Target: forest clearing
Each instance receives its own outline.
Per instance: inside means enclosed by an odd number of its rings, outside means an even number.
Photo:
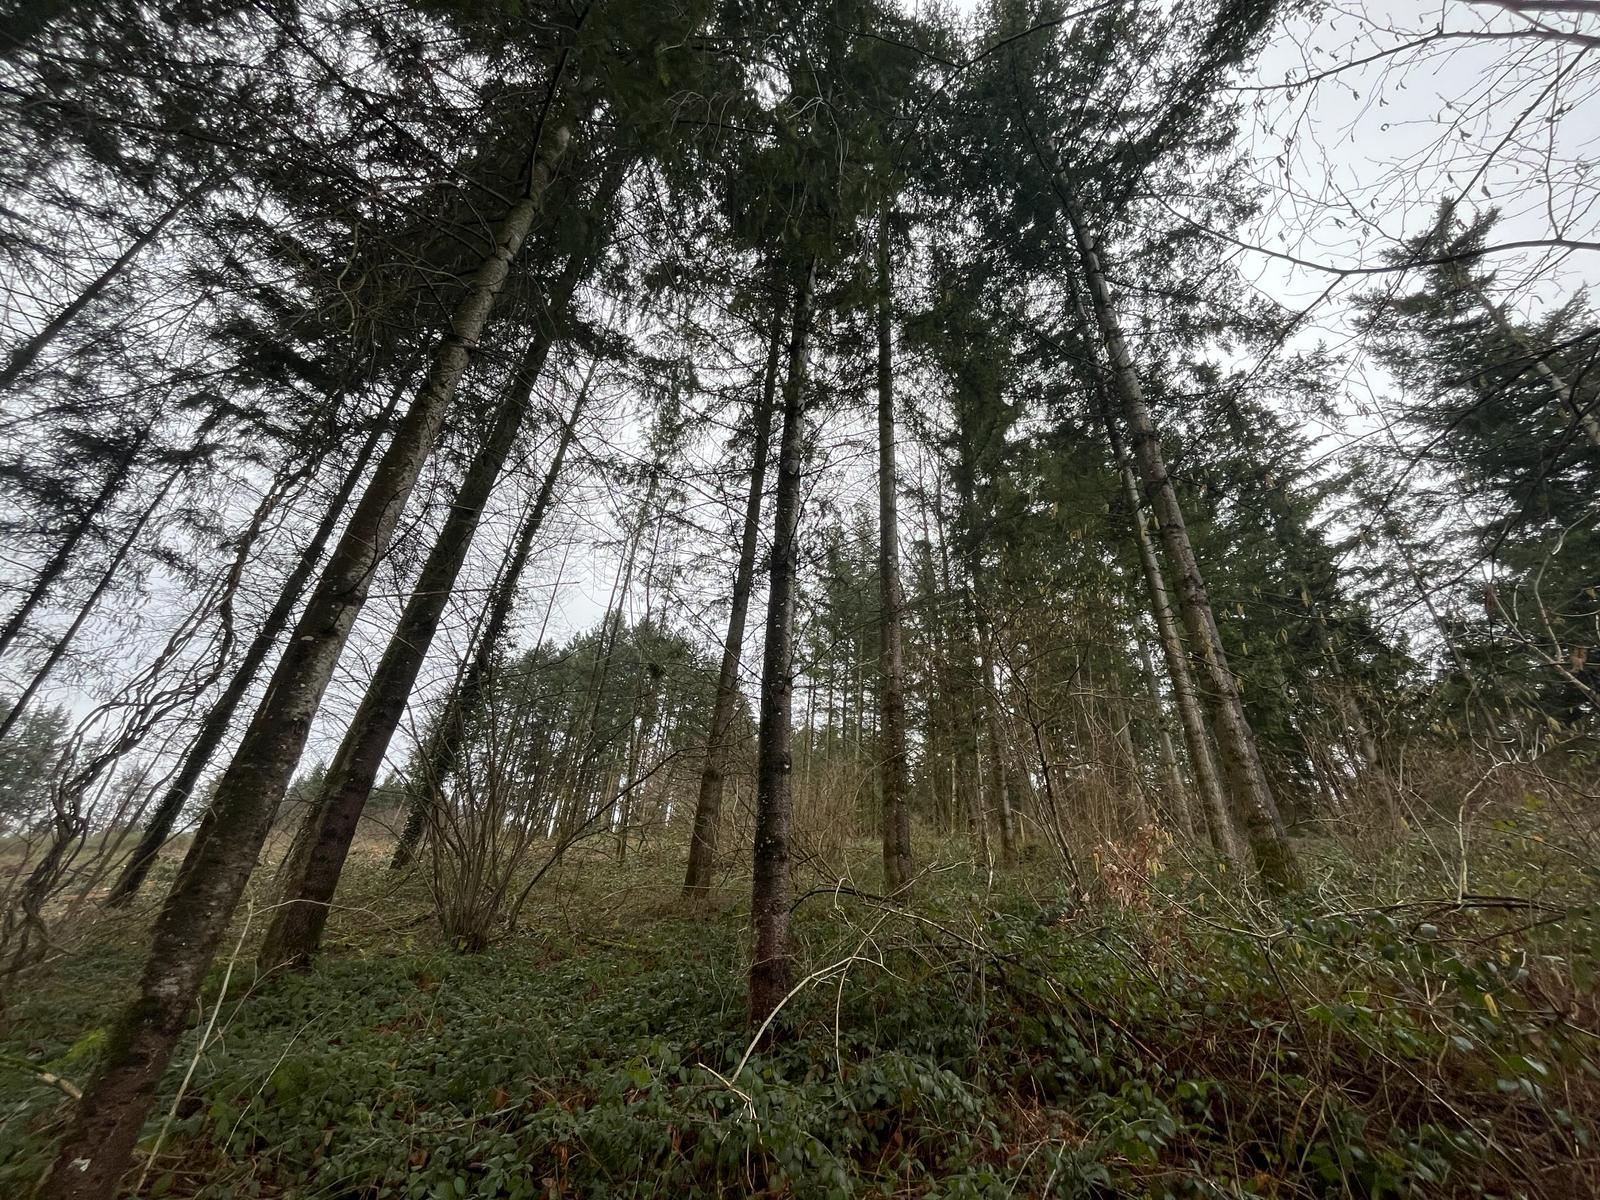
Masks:
[[[1600,172],[1600,0],[817,0],[10,0],[0,30],[0,1195],[48,1199],[710,1196],[1600,1198]]]

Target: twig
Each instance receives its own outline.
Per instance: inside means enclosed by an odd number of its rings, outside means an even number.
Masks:
[[[55,1088],[75,1101],[82,1099],[81,1090],[71,1082],[49,1071],[38,1064],[24,1058],[7,1055],[0,1055],[0,1065],[12,1067],[33,1075],[42,1083]]]

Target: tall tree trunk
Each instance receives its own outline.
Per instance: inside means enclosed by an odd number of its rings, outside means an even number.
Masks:
[[[209,190],[209,182],[184,193],[130,244],[128,248],[39,330],[36,334],[14,350],[0,369],[0,393],[7,392],[35,361],[73,321],[83,309],[93,302],[150,243],[155,240],[184,209]]]
[[[937,795],[936,781],[944,781],[948,793],[940,814],[941,833],[954,835],[961,826],[962,810],[958,781],[961,735],[952,700],[957,690],[952,683],[953,672],[947,653],[950,623],[942,597],[949,595],[947,585],[941,585],[940,568],[945,559],[942,527],[929,521],[926,488],[917,489],[921,529],[927,550],[919,567],[919,585],[923,601],[923,620],[927,660],[927,701],[925,707],[925,737],[929,760],[930,789]]]
[[[1246,836],[1256,864],[1266,882],[1277,887],[1298,887],[1302,877],[1270,789],[1214,619],[1208,595],[1134,365],[1115,314],[1096,243],[1075,197],[1063,186],[1062,201],[1076,240],[1085,282],[1131,435],[1141,483],[1157,514],[1163,543],[1177,576],[1180,609],[1194,651],[1203,668],[1215,731],[1234,801],[1243,816]]]
[[[280,898],[260,951],[259,964],[264,971],[283,966],[304,967],[317,951],[332,899],[360,818],[472,544],[485,506],[525,423],[532,394],[590,253],[573,254],[551,289],[538,330],[509,382],[488,430],[470,462],[396,627],[315,799],[309,807],[295,847],[279,872]]]
[[[1085,374],[1086,384],[1094,391],[1098,412],[1129,507],[1140,565],[1187,750],[1207,832],[1214,849],[1235,868],[1245,868],[1248,860],[1212,750],[1212,741],[1159,557],[1150,534],[1134,465],[1111,409],[1103,367],[1091,361]],[[1080,300],[1074,303],[1079,319],[1088,327],[1094,322]],[[1140,653],[1148,654],[1141,639]]]
[[[341,480],[320,521],[225,688],[207,714],[180,767],[149,820],[129,860],[107,898],[106,904],[115,908],[129,903],[137,894],[204,771],[230,729],[235,712],[255,680],[257,673],[288,623],[374,452],[389,428],[389,419],[399,398],[398,390],[391,398]]]
[[[965,589],[971,617],[971,628],[976,640],[977,679],[973,694],[982,706],[983,724],[989,751],[989,800],[985,802],[981,782],[976,789],[976,798],[981,809],[994,814],[998,826],[1002,866],[1015,863],[1015,831],[1013,827],[1002,721],[999,710],[1000,692],[988,607],[988,580],[977,543],[973,542],[969,549]],[[985,859],[988,855],[987,836],[988,822],[985,814],[982,826]],[[969,493],[964,506],[970,515],[975,512],[975,500]],[[975,762],[979,751],[977,747],[978,735],[974,728],[973,737]],[[969,515],[969,529],[978,529],[979,521]]]
[[[147,441],[150,432],[147,428],[135,436],[128,448],[118,459],[99,491],[79,516],[57,549],[41,567],[20,604],[7,619],[0,631],[0,656],[7,652],[34,610],[45,598],[51,588],[70,563],[73,553],[92,528],[95,521],[121,488],[131,470],[138,453]]]
[[[640,670],[640,679],[635,691],[629,722],[629,736],[625,770],[615,787],[610,803],[614,811],[613,825],[616,833],[617,859],[619,864],[625,863],[639,771],[646,743],[653,729],[659,710],[661,668],[658,663],[640,658],[636,665]],[[664,523],[661,513],[647,506],[642,516],[641,526],[655,518],[651,552],[645,569],[645,627],[660,627],[652,616],[648,590],[657,577],[661,536]],[[641,645],[635,637],[635,654],[638,658]],[[665,602],[660,620],[665,619]]]
[[[750,595],[752,591],[770,444],[770,436],[779,362],[783,346],[781,305],[774,301],[761,392],[752,411],[753,443],[751,472],[728,622],[694,819],[683,893],[688,900],[704,899],[711,887],[720,830],[723,793],[733,721],[739,706],[739,676]]]
[[[970,588],[963,582],[958,590],[952,569],[950,548],[943,532],[943,520],[935,520],[938,531],[939,569],[943,595],[951,601],[958,601],[956,621],[960,624],[959,637],[952,635],[948,644],[959,646],[963,656],[958,670],[952,668],[948,674],[950,695],[964,697],[966,704],[949,706],[952,729],[956,732],[961,762],[959,773],[963,807],[969,838],[977,843],[980,857],[986,864],[990,858],[988,824],[983,795],[979,733],[976,720],[963,718],[960,708],[970,706],[977,689],[977,666],[972,647],[973,616]],[[935,473],[935,513],[944,513],[941,475]],[[956,762],[952,760],[952,790],[956,789],[958,772]]]
[[[643,694],[636,697],[635,706],[637,713],[630,732],[626,774],[619,786],[616,799],[617,862],[622,865],[626,862],[629,834],[637,800],[644,798],[635,796],[646,747],[655,732],[660,702],[660,668],[653,664],[646,664],[641,682]]]
[[[1131,723],[1119,681],[1114,671],[1109,671],[1100,694],[1104,720],[1111,728],[1121,766],[1115,773],[1119,780],[1119,788],[1129,800],[1135,828],[1141,828],[1150,822],[1152,814],[1140,765],[1139,754],[1131,735]]]
[[[609,677],[625,621],[625,608],[630,594],[644,532],[655,507],[663,465],[659,454],[652,462],[645,495],[627,543],[602,623],[586,702],[585,743],[573,774],[572,794],[577,802],[570,809],[566,834],[574,835],[612,810],[617,797],[615,778],[621,773],[616,761],[614,741],[621,727],[612,723],[602,738],[601,720]],[[590,777],[597,760],[604,759],[605,772],[598,791],[591,791]]]
[[[1136,627],[1134,635],[1150,706],[1150,711],[1157,733],[1158,749],[1171,817],[1179,832],[1186,838],[1192,838],[1195,832],[1189,796],[1180,771],[1171,732],[1171,721],[1161,696],[1158,680],[1143,632]]]
[[[803,420],[815,263],[808,264],[795,292],[783,395],[783,423],[781,428],[760,701],[752,901],[755,936],[749,988],[750,1023],[758,1027],[774,1013],[787,994],[790,982],[789,909],[789,839],[792,811],[792,752],[793,626],[798,558],[796,543],[803,474]]]
[[[953,769],[956,740],[947,717],[947,670],[943,653],[944,637],[941,607],[937,602],[938,587],[934,557],[934,538],[929,526],[926,487],[918,487],[914,491],[917,503],[923,547],[916,556],[915,585],[922,599],[923,667],[926,695],[923,711],[922,735],[925,748],[925,767],[934,822],[939,834],[949,834],[955,831],[957,806],[953,782],[949,786],[948,795],[942,799],[940,794],[953,771],[942,765],[947,760]]]
[[[986,617],[975,604],[978,624],[980,687],[983,698],[985,727],[990,753],[990,784],[992,800],[988,807],[995,815],[1000,836],[1002,865],[1012,865],[1016,859],[1015,834],[1010,796],[1003,727],[999,709],[1000,693],[990,628]]]
[[[1142,570],[1190,762],[1214,847],[1234,868],[1246,866],[1246,856],[1211,749],[1211,739],[1159,559],[1150,536],[1136,477],[1120,434],[1109,412],[1102,412],[1108,437],[1120,472],[1129,506]]]
[[[880,603],[879,758],[883,855],[886,891],[892,895],[910,884],[914,872],[906,791],[908,770],[905,740],[904,662],[902,624],[904,601],[900,565],[892,346],[892,287],[888,207],[886,203],[879,219],[877,247],[877,376],[879,475],[878,483]]]
[[[450,696],[426,744],[419,778],[412,781],[415,792],[390,868],[399,870],[409,866],[435,809],[440,788],[456,769],[468,719],[489,683],[494,662],[508,627],[522,574],[531,555],[532,546],[546,518],[582,411],[587,404],[597,359],[593,360],[558,436],[557,443],[531,509],[519,529],[514,549],[496,586],[484,625],[467,667]]]
[[[492,249],[476,270],[439,346],[423,385],[382,458],[292,634],[266,693],[217,789],[159,917],[138,992],[116,1021],[98,1072],[78,1104],[50,1174],[39,1190],[41,1200],[112,1200],[166,1066],[251,873],[349,633],[417,479],[436,442],[449,407],[535,217],[556,158],[564,151],[571,131],[564,125],[553,131],[551,152],[535,156],[523,194],[513,202],[494,232]]]

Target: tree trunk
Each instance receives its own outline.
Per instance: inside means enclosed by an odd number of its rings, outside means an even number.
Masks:
[[[934,537],[929,525],[926,488],[915,489],[923,548],[917,552],[915,581],[922,603],[922,662],[926,687],[922,732],[932,819],[938,832],[947,836],[955,831],[957,806],[953,781],[946,796],[941,797],[944,781],[953,774],[955,738],[948,719],[948,674],[943,652],[944,630],[936,576]],[[951,770],[942,765],[946,761],[950,762]]]
[[[1141,630],[1135,628],[1134,635],[1140,659],[1141,669],[1149,698],[1150,710],[1157,733],[1158,749],[1171,817],[1179,832],[1186,838],[1192,839],[1195,833],[1189,796],[1181,775],[1171,733],[1171,720],[1161,698],[1159,684],[1145,638]]]
[[[878,481],[880,602],[879,763],[885,892],[892,895],[908,886],[914,874],[906,787],[908,771],[905,738],[904,663],[901,617],[905,603],[900,573],[900,562],[892,348],[892,287],[888,209],[885,204],[878,227],[877,366],[879,477]]]
[[[1156,549],[1150,537],[1134,471],[1120,435],[1109,412],[1102,413],[1112,450],[1118,465],[1133,520],[1137,548],[1185,742],[1214,848],[1235,868],[1244,868],[1247,860],[1211,750],[1211,739]]]
[[[410,865],[430,820],[440,788],[456,769],[468,715],[473,712],[489,681],[493,664],[508,626],[522,574],[531,555],[532,545],[547,515],[579,419],[588,400],[595,367],[593,360],[563,427],[533,505],[518,532],[517,541],[492,598],[486,620],[470,662],[446,704],[424,750],[420,778],[411,782],[416,791],[390,867],[401,870]]]
[[[617,810],[617,860],[620,866],[626,862],[629,834],[635,810],[635,802],[644,798],[635,796],[646,747],[654,732],[659,712],[660,688],[658,669],[654,664],[646,664],[641,683],[643,694],[636,697],[635,707],[638,713],[630,731],[626,776],[618,787],[615,803]]]
[[[1122,766],[1115,774],[1121,777],[1120,786],[1131,803],[1134,828],[1142,828],[1150,822],[1152,814],[1140,765],[1139,755],[1131,734],[1131,723],[1116,672],[1108,672],[1103,687],[1103,704],[1105,719],[1112,729],[1113,737]]]
[[[645,529],[655,506],[663,464],[658,454],[652,462],[645,495],[629,537],[602,623],[585,707],[587,714],[584,746],[572,775],[572,794],[581,802],[572,805],[564,836],[576,834],[611,811],[617,798],[615,777],[621,772],[615,761],[615,741],[621,726],[612,723],[602,738],[601,719],[609,677],[625,619],[624,610],[630,593]],[[597,792],[591,792],[590,777],[596,761],[604,756],[605,774]]]
[[[569,129],[554,130],[552,152],[536,160],[522,196],[513,203],[494,232],[494,247],[477,269],[438,348],[425,381],[380,462],[292,634],[266,694],[216,792],[159,917],[138,993],[115,1023],[97,1074],[79,1103],[50,1174],[38,1192],[42,1200],[112,1200],[160,1080],[251,873],[345,643],[419,474],[437,439],[449,407],[539,207],[555,158],[565,150]]]
[[[773,404],[782,345],[782,312],[775,300],[761,393],[751,414],[754,438],[751,473],[729,617],[693,825],[684,888],[685,899],[704,900],[711,886],[721,822],[722,796],[730,748],[729,737],[739,704],[739,675],[750,595],[752,590],[770,443]]]
[[[947,675],[950,695],[963,697],[966,703],[949,705],[950,727],[957,735],[958,751],[951,757],[952,797],[958,790],[957,758],[961,759],[959,788],[969,839],[977,844],[980,857],[987,864],[990,858],[988,825],[983,797],[979,736],[975,713],[969,712],[964,720],[961,707],[970,706],[976,691],[976,656],[972,650],[973,607],[970,589],[964,580],[958,589],[953,576],[950,548],[943,532],[943,520],[937,520],[941,593],[950,601],[960,600],[955,620],[960,624],[959,638],[953,632],[947,644],[959,646],[963,655],[958,669],[950,669]],[[941,475],[935,472],[935,513],[944,513]]]
[[[370,460],[387,430],[398,392],[386,406],[339,485],[320,522],[298,558],[274,604],[252,640],[223,693],[208,712],[175,777],[168,786],[130,858],[105,901],[111,908],[126,905],[136,896],[205,769],[230,729],[234,715],[293,613]]]
[[[991,634],[987,619],[975,604],[978,615],[979,661],[987,737],[990,754],[990,780],[992,801],[988,808],[996,815],[1001,845],[1001,861],[1003,865],[1013,865],[1016,859],[1015,842],[1002,723],[999,710],[1000,695]]]
[[[998,827],[1002,865],[1013,865],[1016,856],[1002,724],[999,711],[1000,695],[991,628],[988,616],[988,581],[978,547],[975,543],[970,546],[967,565],[966,593],[971,612],[972,626],[976,638],[977,678],[973,693],[983,709],[983,727],[989,748],[989,800],[985,802],[981,782],[976,789],[976,799],[981,809],[994,814]],[[985,814],[982,825],[985,859],[988,855],[987,834],[988,822]],[[965,507],[969,513],[975,512],[975,502],[970,493],[965,499]],[[969,515],[969,528],[977,529],[980,523]],[[974,757],[977,762],[977,732],[973,732]]]
[[[550,293],[538,332],[528,346],[465,473],[396,628],[328,770],[322,788],[305,815],[302,832],[280,872],[280,898],[260,951],[259,964],[264,972],[281,966],[306,967],[317,951],[330,906],[359,821],[473,541],[485,506],[525,423],[532,394],[568,304],[590,255],[586,252],[572,255]]]
[[[1193,649],[1204,670],[1217,740],[1235,803],[1243,815],[1247,840],[1262,877],[1275,887],[1295,887],[1301,883],[1300,870],[1277,809],[1218,633],[1209,599],[1142,390],[1112,304],[1095,240],[1075,199],[1063,187],[1063,203],[1078,246],[1084,278],[1111,367],[1111,378],[1123,404],[1142,484],[1158,516],[1163,544],[1177,574],[1180,609]]]
[[[798,557],[796,543],[802,484],[804,403],[815,269],[813,260],[797,286],[793,305],[781,428],[760,705],[752,899],[755,936],[749,988],[750,1023],[758,1027],[773,1015],[787,994],[790,983],[789,906],[789,838],[792,810],[792,753],[793,625]]]
[[[635,654],[641,678],[636,686],[629,722],[629,737],[625,772],[616,784],[610,803],[614,811],[613,825],[616,833],[617,859],[619,865],[626,862],[629,833],[634,814],[635,793],[644,750],[659,712],[659,682],[662,672],[661,665],[643,658],[639,641],[635,638]],[[653,621],[648,591],[657,577],[661,536],[664,523],[661,512],[647,504],[641,515],[641,534],[645,524],[655,518],[651,552],[645,570],[645,603],[644,625],[650,627]],[[664,465],[664,453],[659,453],[654,467],[658,470]],[[665,601],[660,620],[665,621]]]

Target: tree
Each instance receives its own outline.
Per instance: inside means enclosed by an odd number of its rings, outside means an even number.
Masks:
[[[740,704],[739,674],[749,602],[754,583],[758,539],[770,448],[770,437],[779,366],[783,348],[784,312],[774,300],[759,393],[751,404],[751,468],[728,620],[699,793],[694,814],[684,888],[685,898],[702,900],[710,889],[715,865],[725,775],[730,751],[730,739]]]
[[[900,544],[898,528],[898,476],[896,468],[892,330],[892,291],[889,216],[886,206],[879,216],[876,263],[878,276],[877,327],[878,458],[880,619],[880,765],[883,849],[886,890],[892,895],[911,883],[913,868],[910,838],[905,735],[904,662],[901,621],[905,601],[900,579]]]
[[[241,895],[351,627],[366,598],[373,573],[444,422],[447,411],[538,210],[553,169],[571,139],[570,117],[558,115],[546,137],[534,138],[521,174],[521,190],[492,229],[487,249],[437,349],[423,386],[400,422],[294,630],[269,686],[268,701],[257,711],[229,767],[222,776],[174,888],[163,907],[138,996],[121,1015],[93,1084],[87,1088],[42,1194],[48,1198],[109,1197],[116,1187],[153,1098],[153,1087],[187,1021],[191,1003]],[[549,103],[556,101],[559,67],[553,74]]]
[[[1406,426],[1424,440],[1411,452],[1416,462],[1446,474],[1469,504],[1451,504],[1446,535],[1457,558],[1482,563],[1488,584],[1456,568],[1457,587],[1489,588],[1466,602],[1484,615],[1460,633],[1485,643],[1501,707],[1530,709],[1537,723],[1547,715],[1578,726],[1600,713],[1594,668],[1572,648],[1590,645],[1596,610],[1594,494],[1600,486],[1600,445],[1593,425],[1600,401],[1593,365],[1599,348],[1593,316],[1578,298],[1556,307],[1542,323],[1528,324],[1495,298],[1495,278],[1471,259],[1492,236],[1498,217],[1492,212],[1464,225],[1449,204],[1442,206],[1431,229],[1397,255],[1397,262],[1432,258],[1417,291],[1403,294],[1398,287],[1369,294],[1363,301],[1363,326],[1375,335],[1378,356],[1409,392],[1401,413]]]
[[[68,713],[61,706],[33,709],[14,729],[10,737],[0,742],[0,829],[12,831],[26,824],[36,816],[47,803],[54,765],[62,750],[68,726]],[[9,711],[10,703],[8,699],[4,705]]]
[[[294,852],[280,871],[281,901],[259,954],[263,968],[306,964],[315,952],[348,850],[362,813],[475,534],[483,509],[527,418],[532,391],[559,331],[573,292],[599,247],[619,171],[600,178],[589,245],[571,255],[541,304],[540,322],[475,452],[391,640],[334,759],[326,789],[308,813]]]
[[[775,1013],[789,990],[790,972],[788,881],[793,788],[792,711],[793,677],[793,625],[798,558],[797,541],[803,467],[803,430],[807,360],[809,351],[816,264],[806,263],[793,286],[782,400],[773,529],[768,572],[768,596],[759,710],[756,819],[753,859],[752,912],[755,935],[749,989],[750,1023],[760,1027]]]
[[[511,555],[496,582],[475,645],[430,732],[417,761],[408,772],[411,796],[406,819],[390,865],[397,870],[409,866],[438,803],[440,788],[459,767],[465,718],[476,709],[482,691],[492,683],[495,663],[503,651],[519,586],[537,538],[549,513],[580,420],[589,401],[595,369],[599,357],[594,358],[573,400],[572,410],[561,423],[554,448],[533,502],[520,524]]]
[[[180,766],[150,818],[134,850],[106,899],[113,908],[129,903],[137,895],[163,844],[167,841],[201,777],[228,734],[233,718],[286,626],[371,459],[388,428],[392,405],[373,424],[324,510],[323,515],[285,579],[273,605],[261,623],[223,691],[209,709]]]

